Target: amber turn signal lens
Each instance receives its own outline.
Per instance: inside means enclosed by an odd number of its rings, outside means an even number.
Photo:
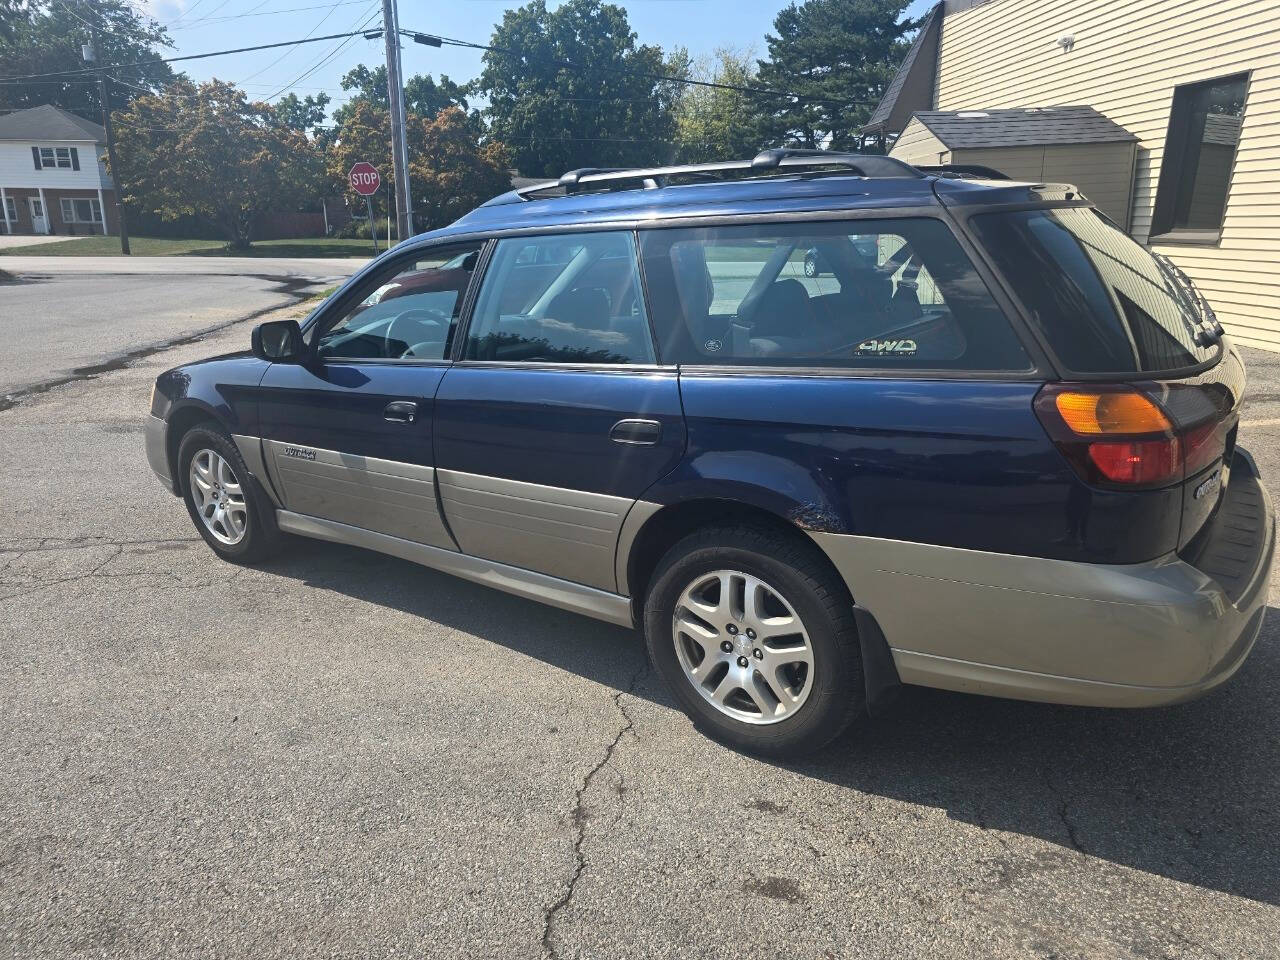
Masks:
[[[1172,425],[1161,409],[1149,398],[1137,392],[1100,392],[1064,391],[1054,396],[1056,407],[1065,424],[1076,434],[1084,436],[1126,435],[1160,433],[1172,431]]]

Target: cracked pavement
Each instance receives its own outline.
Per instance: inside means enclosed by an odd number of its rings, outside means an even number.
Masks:
[[[397,560],[330,544],[303,541],[270,565],[246,570],[218,562],[144,463],[141,427],[152,377],[177,362],[247,345],[248,323],[26,399],[0,415],[0,956],[31,957],[127,956],[910,958],[1280,958],[1280,655],[1274,618],[1242,672],[1218,694],[1181,707],[1135,712],[1071,709],[910,689],[887,717],[862,723],[819,759],[779,766],[731,752],[697,735],[649,671],[639,635],[488,590]],[[1280,493],[1280,355],[1248,352],[1253,400],[1240,435]]]

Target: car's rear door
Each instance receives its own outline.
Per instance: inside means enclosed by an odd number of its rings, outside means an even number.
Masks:
[[[633,234],[611,231],[503,239],[496,244],[454,365],[445,374],[436,396],[434,438],[442,507],[449,527],[465,553],[608,590],[616,589],[615,550],[625,516],[646,488],[674,467],[684,451],[685,435],[676,369],[658,365],[640,286]]]
[[[276,364],[268,369],[260,388],[260,419],[265,459],[273,485],[289,511],[440,547],[456,548],[440,518],[436,497],[432,437],[432,402],[447,367],[451,341],[479,253],[478,243],[412,253],[395,259],[336,301],[308,332],[309,358],[301,364]]]

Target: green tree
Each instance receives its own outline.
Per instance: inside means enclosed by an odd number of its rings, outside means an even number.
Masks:
[[[676,106],[676,160],[688,163],[741,159],[753,156],[761,144],[761,97],[739,91],[695,86],[685,87]],[[739,87],[757,87],[755,52],[721,48],[715,51],[714,59],[695,62],[689,70],[690,78]]]
[[[172,46],[164,28],[125,0],[96,0],[92,5],[83,0],[0,0],[0,63],[5,75],[15,76],[84,70],[87,66],[82,57],[82,45],[91,42],[90,24],[97,24],[100,44],[99,63],[106,65],[127,64],[164,57],[163,47]],[[0,84],[0,109],[22,109],[48,103],[100,122],[101,104],[96,79],[88,73]],[[112,84],[111,100],[117,108],[146,92],[157,90],[174,77],[167,63],[117,70],[118,80]]]
[[[415,226],[423,231],[447,224],[479,204],[511,188],[504,148],[494,140],[481,145],[470,122],[459,106],[448,106],[429,119],[409,111],[406,120]],[[326,169],[331,180],[345,184],[347,173],[355,162],[367,159],[377,167],[384,180],[394,186],[394,172],[390,157],[390,122],[387,108],[368,99],[358,98],[350,102],[326,154]]]
[[[271,105],[251,101],[236,86],[215,79],[197,86],[184,78],[172,84],[160,95],[138,96],[127,110],[112,113],[116,125],[119,171],[113,171],[125,202],[168,221],[190,215],[222,232],[232,250],[249,247],[259,218],[265,211],[294,209],[318,193],[323,182],[319,154],[303,133],[283,127]]]
[[[805,0],[782,9],[774,20],[775,34],[766,35],[769,58],[760,62],[758,81],[762,87],[798,94],[797,98],[780,98],[770,106],[770,114],[762,126],[762,133],[773,144],[796,144],[811,148],[857,149],[869,146],[859,131],[883,94],[907,48],[907,37],[920,21],[901,18],[909,0]]]
[[[544,0],[534,0],[518,9],[506,11],[490,42],[494,48],[483,55],[484,68],[472,86],[489,100],[485,113],[493,137],[507,144],[521,174],[556,176],[570,168],[589,166],[630,166],[669,160],[675,125],[675,105],[679,95],[677,85],[653,79],[680,65],[668,63],[657,46],[638,45],[623,7],[594,0],[567,0],[550,12]]]
[[[439,83],[429,74],[411,76],[405,83],[405,102],[407,111],[423,117],[434,117],[446,107],[458,107],[465,113],[469,111],[466,88],[441,75]],[[355,91],[351,100],[334,112],[335,123],[341,124],[351,104],[358,100],[365,100],[384,110],[389,109],[386,66],[381,64],[372,69],[362,63],[345,74],[339,83],[344,91]]]
[[[291,92],[286,96],[279,98],[273,106],[278,123],[288,129],[304,133],[316,133],[318,129],[325,121],[330,101],[328,94],[321,92],[314,96],[310,95],[302,98]]]

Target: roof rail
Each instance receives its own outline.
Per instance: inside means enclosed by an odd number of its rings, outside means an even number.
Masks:
[[[776,169],[783,166],[817,166],[832,165],[845,167],[864,177],[873,178],[908,178],[917,179],[921,176],[915,168],[898,159],[882,155],[864,154],[795,148],[774,148],[760,151],[751,161],[751,169],[760,170]]]
[[[558,181],[559,185],[568,189],[576,186],[584,176],[616,173],[623,172],[627,168],[595,168],[587,167],[574,169],[562,174]]]
[[[762,151],[751,160],[731,161],[643,168],[580,168],[566,172],[557,181],[533,185],[517,191],[520,196],[527,198],[560,190],[567,194],[593,189],[605,191],[636,189],[635,182],[640,181],[640,188],[653,189],[664,185],[669,178],[684,177],[713,179],[718,174],[737,173],[749,176],[809,168],[842,167],[854,175],[871,178],[919,178],[924,175],[911,166],[899,160],[885,156],[788,148],[776,148]]]

